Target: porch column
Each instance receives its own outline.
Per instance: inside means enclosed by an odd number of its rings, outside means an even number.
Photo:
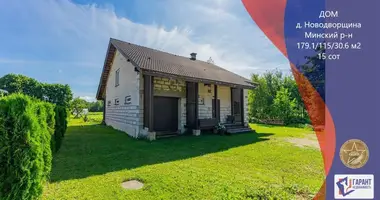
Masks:
[[[220,108],[218,102],[218,92],[217,88],[218,88],[216,84],[214,86],[214,101],[215,115],[214,117],[218,120],[216,121],[220,122]]]
[[[234,116],[234,98],[233,93],[233,89],[231,86],[230,90],[231,104],[230,102],[231,108],[231,116]]]
[[[241,109],[241,122],[243,126],[244,124],[244,89],[240,89],[240,101],[241,107],[240,105]]]
[[[148,75],[144,75],[144,127],[147,127],[149,132],[153,132],[154,131],[153,128],[154,123],[153,120],[153,76]]]
[[[199,125],[198,121],[199,117],[199,101],[198,103],[199,97],[199,85],[198,83],[194,83],[195,95],[195,129],[198,130],[199,130]]]

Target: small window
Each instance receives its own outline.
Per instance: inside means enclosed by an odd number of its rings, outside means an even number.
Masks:
[[[125,97],[125,104],[131,104],[131,96],[129,95]]]
[[[115,99],[115,105],[119,105],[119,99],[117,99],[119,98]]]
[[[110,100],[107,102],[107,106],[111,106],[111,101]]]
[[[119,79],[120,69],[118,69],[117,71],[116,69],[115,80],[115,86],[116,88],[119,84]]]

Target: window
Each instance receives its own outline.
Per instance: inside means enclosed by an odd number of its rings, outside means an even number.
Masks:
[[[119,99],[117,97],[115,100],[115,105],[119,105]]]
[[[116,88],[119,84],[119,79],[120,69],[118,69],[117,71],[116,69],[115,80],[115,86]]]
[[[107,106],[111,106],[111,101],[108,101],[107,104]]]
[[[131,96],[129,95],[125,97],[125,104],[131,104]]]

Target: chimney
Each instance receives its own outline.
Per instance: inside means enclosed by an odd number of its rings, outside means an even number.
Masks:
[[[191,58],[189,59],[193,60],[196,60],[196,57],[197,53],[191,53],[190,56],[191,54]]]

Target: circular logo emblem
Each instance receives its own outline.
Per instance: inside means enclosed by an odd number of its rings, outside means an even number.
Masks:
[[[362,141],[358,139],[352,139],[347,141],[341,146],[340,151],[340,158],[343,164],[347,167],[353,169],[357,169],[362,167],[365,165],[369,158],[369,151],[367,145]]]

